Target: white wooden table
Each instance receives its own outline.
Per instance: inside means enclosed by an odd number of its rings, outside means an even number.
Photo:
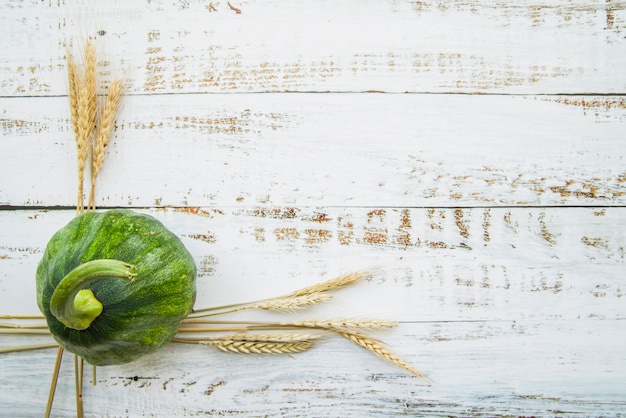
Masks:
[[[89,2],[13,0],[0,4],[0,314],[37,314],[33,275],[49,237],[75,215],[75,151],[68,108],[65,54],[88,36],[97,44],[101,80],[122,75],[129,84],[99,185],[98,207],[128,207],[156,216],[183,239],[199,266],[197,305],[211,306],[277,295],[354,270],[377,267],[375,278],[337,293],[332,301],[291,317],[372,317],[402,321],[399,328],[377,334],[393,350],[438,382],[431,386],[342,339],[331,337],[313,350],[290,357],[228,354],[202,347],[174,345],[127,365],[98,368],[97,386],[85,385],[86,416],[308,416],[312,417],[413,416],[617,416],[626,412],[626,231],[626,0],[429,1],[141,1]],[[0,355],[0,416],[43,416],[56,350]],[[69,357],[62,365],[53,416],[75,415],[73,370]],[[0,336],[0,346],[42,342],[48,338]],[[244,318],[254,320],[276,317],[249,312]]]

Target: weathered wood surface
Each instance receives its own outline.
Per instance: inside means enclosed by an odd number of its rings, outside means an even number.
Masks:
[[[283,293],[366,265],[378,268],[373,280],[339,292],[328,305],[280,319],[333,316],[390,318],[403,321],[397,330],[379,334],[391,347],[438,381],[432,388],[342,340],[331,339],[310,352],[291,358],[228,355],[202,347],[186,348],[172,345],[164,351],[128,366],[99,368],[97,386],[85,389],[88,411],[96,415],[202,415],[206,414],[310,416],[417,415],[516,415],[564,413],[586,415],[602,411],[603,415],[617,414],[626,408],[626,396],[622,389],[626,366],[623,299],[626,282],[624,272],[624,208],[486,208],[458,209],[260,208],[242,209],[189,208],[149,210],[181,237],[200,265],[198,306],[213,306]],[[0,306],[10,312],[35,313],[33,272],[49,235],[73,217],[73,211],[44,211],[22,210],[0,212],[0,224],[11,227],[0,232]],[[0,383],[6,396],[4,407],[11,417],[42,410],[54,352],[3,356]],[[73,413],[71,363],[67,361],[57,404],[59,415]],[[40,382],[24,400],[19,394],[35,374]],[[239,316],[254,320],[277,317],[250,313]],[[22,336],[1,339],[4,347]]]
[[[257,207],[244,209],[213,209],[209,208],[155,209],[149,211],[183,239],[198,263],[198,306],[215,306],[275,296],[351,271],[369,268],[380,270],[368,287],[360,286],[342,293],[356,292],[357,296],[341,302],[332,312],[362,315],[367,314],[388,316],[403,321],[428,320],[523,319],[571,319],[593,317],[624,320],[626,313],[622,308],[626,282],[623,272],[625,251],[623,226],[626,214],[623,208],[494,208],[448,209],[330,208],[305,209]],[[0,211],[0,219],[5,227],[0,233],[0,282],[3,286],[0,302],[8,311],[36,314],[38,310],[33,297],[35,269],[49,237],[74,216],[74,210],[32,211]],[[377,305],[376,300],[383,295],[387,302]],[[21,281],[18,289],[12,289],[16,280]]]
[[[626,149],[623,132],[626,125],[626,103],[622,97],[417,95],[364,94],[246,94],[242,95],[186,95],[134,96],[126,98],[99,186],[98,201],[99,206],[201,206],[216,205],[393,206],[622,205],[626,202]],[[0,203],[16,206],[71,205],[75,202],[76,169],[71,160],[75,152],[66,97],[0,99],[4,109],[0,145],[6,158],[1,172]],[[29,112],[33,106],[46,112]],[[40,166],[41,170],[27,170],[23,168]]]
[[[314,350],[291,357],[234,355],[207,348],[175,345],[132,364],[98,369],[97,386],[84,387],[87,416],[521,416],[622,416],[626,410],[625,306],[626,190],[626,2],[617,0],[492,2],[488,1],[363,1],[353,2],[201,1],[87,2],[13,0],[0,6],[0,314],[35,314],[34,273],[48,238],[74,216],[76,174],[66,88],[65,55],[87,35],[97,43],[103,85],[115,74],[127,78],[127,93],[98,187],[99,207],[130,207],[156,216],[184,240],[198,264],[198,307],[270,297],[350,271],[375,268],[373,279],[337,293],[331,302],[289,317],[249,311],[242,318],[375,317],[402,321],[399,328],[378,334],[392,349],[438,382],[432,387],[338,337],[325,340]],[[0,416],[43,416],[55,350],[0,355]],[[63,366],[53,416],[75,415],[72,365],[69,356]],[[1,336],[0,347],[50,340],[45,337]]]
[[[103,41],[102,51],[106,54],[104,73],[124,70],[133,75],[131,93],[245,92],[256,91],[358,91],[377,90],[394,92],[623,93],[626,87],[626,54],[624,37],[626,33],[626,2],[619,0],[523,0],[514,3],[474,0],[449,2],[439,1],[280,2],[276,1],[152,1],[136,2],[48,1],[40,2],[14,0],[1,7],[0,36],[3,41],[0,96],[65,95],[64,57],[67,49],[75,46],[77,36],[89,36]]]

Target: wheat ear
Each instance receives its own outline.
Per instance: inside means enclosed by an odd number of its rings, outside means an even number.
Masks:
[[[91,188],[88,206],[95,211],[95,186],[98,174],[103,165],[107,147],[109,143],[114,125],[116,115],[120,105],[122,96],[122,83],[118,80],[114,80],[111,84],[102,110],[99,115],[97,131],[94,140],[92,151],[91,180]]]
[[[358,345],[373,353],[387,361],[398,366],[408,372],[433,384],[432,380],[407,362],[403,360],[386,348],[382,342],[376,339],[361,333],[343,330],[336,330],[336,332]]]
[[[76,64],[72,56],[68,51],[67,56],[68,84],[68,93],[70,105],[71,117],[72,128],[74,133],[75,139],[78,140],[78,82],[79,84],[78,78]]]
[[[272,298],[252,305],[251,308],[284,312],[293,312],[297,309],[323,302],[332,298],[332,295],[325,293],[317,292],[306,295],[291,297],[282,297]]]
[[[283,295],[258,301],[208,308],[197,309],[187,317],[192,318],[198,318],[228,314],[251,309],[269,309],[283,311],[290,311],[298,307],[308,306],[331,299],[331,295],[327,293],[353,284],[365,278],[371,277],[372,273],[368,271],[361,271],[348,274],[323,282]]]
[[[357,329],[378,330],[394,328],[398,326],[398,322],[373,319],[365,319],[361,320],[351,319],[305,319],[305,320],[290,322],[283,322],[279,324],[282,326],[292,326],[313,329],[321,329],[326,330],[341,329],[345,330],[350,329]]]
[[[202,345],[214,347],[226,352],[264,354],[292,354],[301,352],[313,348],[314,342],[319,336],[314,334],[235,334],[230,336],[218,337],[208,340],[199,341],[198,343]]]
[[[319,283],[298,290],[283,296],[281,298],[297,297],[311,294],[327,292],[333,291],[353,284],[365,278],[371,277],[372,273],[368,271],[363,271],[359,272],[354,272],[344,275]]]
[[[78,189],[77,212],[81,213],[85,210],[83,201],[84,195],[83,191],[85,166],[91,145],[91,140],[95,126],[96,114],[96,69],[95,48],[91,42],[87,41],[85,48],[85,67],[84,76],[79,82],[78,77],[74,76],[74,80],[78,81],[77,98],[77,130],[78,134],[76,138],[78,155]]]

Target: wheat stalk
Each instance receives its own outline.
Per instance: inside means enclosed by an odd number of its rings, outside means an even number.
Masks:
[[[217,337],[207,340],[198,341],[198,344],[214,347],[226,352],[242,353],[251,354],[292,354],[301,352],[310,349],[314,344],[314,340],[320,336],[313,334],[285,334],[237,334],[221,337]]]
[[[279,323],[282,325],[287,326],[293,326],[314,329],[326,329],[330,330],[341,329],[356,329],[379,330],[393,328],[398,326],[398,322],[372,319],[357,320],[351,319],[308,319],[300,321]]]
[[[94,139],[92,151],[91,180],[91,189],[88,206],[95,210],[95,186],[98,174],[103,165],[107,147],[109,143],[115,120],[116,115],[120,105],[122,96],[122,83],[118,80],[114,80],[111,84],[102,110],[99,114],[97,132]]]
[[[363,271],[348,274],[323,282],[297,290],[293,292],[276,297],[265,299],[258,301],[235,304],[209,308],[195,309],[187,318],[198,318],[221,315],[238,312],[251,309],[272,309],[286,311],[293,310],[296,304],[300,307],[311,305],[328,300],[331,296],[326,293],[348,286],[372,275],[371,271]]]
[[[387,349],[381,341],[361,333],[344,330],[334,330],[339,334],[343,336],[358,345],[373,353],[387,361],[398,366],[408,372],[433,384],[432,380],[414,367]]]
[[[235,341],[262,342],[295,342],[312,341],[320,338],[320,334],[304,333],[238,333],[223,337],[214,337],[209,340],[222,340],[227,339]]]
[[[68,94],[70,103],[71,119],[72,127],[76,140],[78,140],[78,84],[76,63],[75,62],[72,55],[68,51],[67,56],[68,84]]]
[[[268,299],[257,303],[251,306],[251,308],[285,312],[292,312],[297,309],[312,305],[329,300],[333,296],[326,293],[317,292],[306,295],[291,297],[280,297]]]
[[[353,272],[348,274],[306,287],[282,296],[284,298],[304,296],[317,293],[330,292],[353,284],[365,278],[368,278],[372,276],[372,272],[368,271],[362,271],[360,272]]]
[[[58,344],[51,343],[53,344],[39,344],[23,346],[13,347],[0,348],[0,354],[7,353],[30,351],[55,348],[58,347]]]
[[[95,48],[91,42],[87,41],[85,47],[85,64],[84,75],[81,79],[77,76],[75,66],[69,65],[68,69],[70,80],[70,108],[75,100],[76,117],[72,116],[73,121],[76,120],[76,133],[78,172],[78,187],[77,212],[81,214],[84,210],[83,196],[85,166],[90,150],[92,137],[95,126],[96,118],[96,67]],[[74,113],[74,108],[70,110]]]

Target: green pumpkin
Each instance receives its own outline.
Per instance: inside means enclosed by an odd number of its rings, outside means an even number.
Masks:
[[[195,301],[196,267],[192,257],[177,236],[168,230],[154,217],[127,210],[112,210],[104,212],[88,212],[78,216],[54,235],[49,242],[36,273],[37,300],[39,308],[45,316],[50,330],[57,342],[66,349],[84,358],[88,363],[99,366],[127,363],[156,350],[169,342],[177,332],[180,321],[191,312]]]

